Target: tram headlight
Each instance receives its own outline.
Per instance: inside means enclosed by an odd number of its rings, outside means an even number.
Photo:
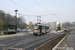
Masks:
[[[38,33],[39,31],[40,30],[35,30],[32,32]]]

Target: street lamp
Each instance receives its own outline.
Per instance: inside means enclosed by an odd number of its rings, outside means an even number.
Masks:
[[[17,31],[17,14],[18,10],[16,9],[17,10],[13,10],[15,11],[15,15],[16,19],[15,18],[16,29],[16,33]]]

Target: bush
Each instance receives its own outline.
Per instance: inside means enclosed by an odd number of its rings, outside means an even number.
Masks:
[[[1,31],[3,27],[2,28],[3,23],[1,19],[0,20],[0,33],[1,35]]]

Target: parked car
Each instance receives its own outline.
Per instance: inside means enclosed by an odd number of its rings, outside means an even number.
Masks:
[[[32,30],[29,29],[26,31],[30,32]]]
[[[26,29],[22,29],[22,32],[26,32],[28,30]]]
[[[34,30],[32,29],[28,29],[29,30],[26,30],[30,32]]]

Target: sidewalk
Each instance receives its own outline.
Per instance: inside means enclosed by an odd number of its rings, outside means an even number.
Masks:
[[[15,36],[23,36],[31,33],[33,32],[28,33],[24,32],[25,33],[19,33],[8,35],[0,35],[0,38],[12,37]]]
[[[23,32],[25,33],[18,33],[10,35],[0,35],[0,38],[12,37],[15,36],[22,36],[33,33],[34,32],[28,32],[30,33]],[[63,30],[59,31],[54,31],[56,30],[52,31],[49,33],[54,33],[61,32]]]
[[[69,32],[71,33],[66,37],[66,39],[61,42],[59,46],[58,45],[59,50],[64,50],[62,49],[67,50],[75,50],[75,30],[73,31]]]
[[[56,33],[64,31],[62,30],[58,31],[54,30],[54,31],[49,32],[52,33]]]

